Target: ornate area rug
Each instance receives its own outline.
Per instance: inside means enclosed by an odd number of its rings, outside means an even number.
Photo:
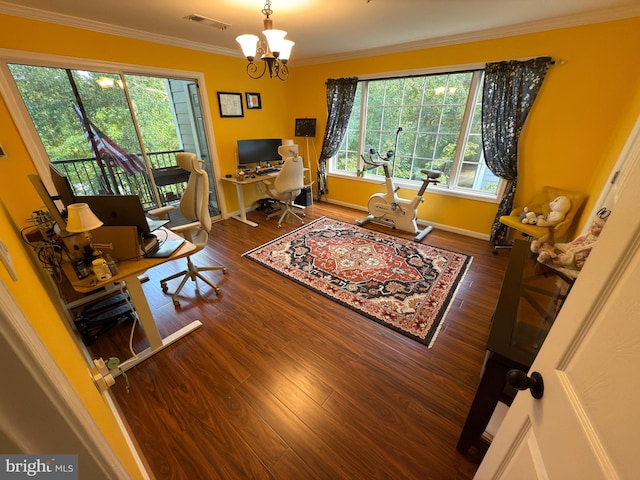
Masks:
[[[430,347],[434,342],[450,303],[472,260],[470,256],[437,248],[323,217],[242,255],[344,305],[378,322]]]

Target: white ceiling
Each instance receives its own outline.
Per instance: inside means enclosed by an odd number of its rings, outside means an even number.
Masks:
[[[412,49],[433,45],[508,35],[517,32],[529,32],[640,15],[640,0],[299,0],[272,0],[273,27],[288,31],[287,37],[296,42],[291,62],[311,63],[321,60],[359,56],[371,49],[389,52]],[[264,0],[0,0],[0,12],[183,46],[230,55],[242,56],[234,37],[242,33],[259,33],[262,29]],[[196,14],[230,24],[225,31],[184,20],[189,14]]]

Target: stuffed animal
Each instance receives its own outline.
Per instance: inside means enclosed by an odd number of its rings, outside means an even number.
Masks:
[[[558,196],[548,204],[550,212],[546,215],[540,212],[532,212],[526,207],[524,208],[524,212],[520,217],[521,223],[536,225],[546,227],[553,227],[563,221],[571,207],[571,201],[565,196]]]
[[[549,233],[537,240],[532,241],[530,247],[533,253],[538,253],[538,261],[554,268],[560,268],[572,271],[580,271],[594,246],[610,212],[608,209],[602,209],[597,214],[589,231],[584,234],[579,236],[570,243],[555,243],[553,229],[549,228]],[[606,215],[601,214],[604,211]]]
[[[542,216],[544,214],[541,212],[533,212],[528,209],[528,207],[524,207],[524,212],[520,215],[520,219],[521,223],[525,224],[529,224],[536,225],[538,216]]]

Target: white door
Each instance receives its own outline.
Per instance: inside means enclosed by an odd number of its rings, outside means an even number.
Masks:
[[[640,479],[640,455],[637,450],[640,430],[640,291],[640,220],[640,165],[635,161],[611,215],[592,253],[530,370],[540,372],[544,380],[544,396],[536,401],[527,391],[519,392],[483,461],[476,474],[476,479],[562,479]]]
[[[129,476],[123,464],[112,449],[70,384],[22,313],[5,284],[0,278],[0,376],[1,392],[0,397],[0,454],[39,454],[43,455],[78,454],[78,468],[82,472],[79,478],[104,479],[123,479]],[[92,388],[92,381],[87,370],[87,388]],[[7,470],[3,464],[0,468],[0,478],[9,478],[1,473]],[[9,474],[14,479],[22,476]]]

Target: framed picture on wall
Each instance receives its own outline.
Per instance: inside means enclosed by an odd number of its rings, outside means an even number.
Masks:
[[[247,110],[248,109],[261,109],[261,97],[260,93],[247,92],[245,93],[246,99]]]
[[[244,116],[242,100],[242,96],[240,93],[224,92],[217,92],[220,112],[221,117],[242,117]]]

